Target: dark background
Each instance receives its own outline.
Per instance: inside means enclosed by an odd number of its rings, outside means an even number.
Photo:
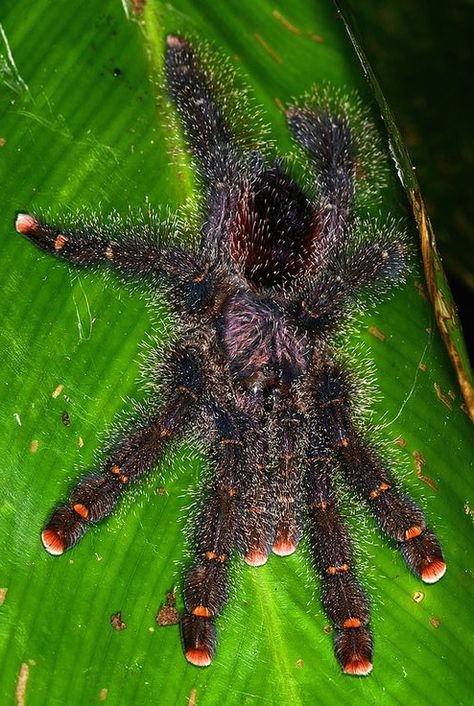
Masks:
[[[461,319],[466,341],[472,361],[474,357],[474,195],[473,191],[474,157],[474,112],[473,108],[474,74],[473,48],[474,38],[474,4],[467,0],[379,0],[355,0],[350,7],[364,48],[390,106],[416,169],[421,189],[436,236],[439,249]]]

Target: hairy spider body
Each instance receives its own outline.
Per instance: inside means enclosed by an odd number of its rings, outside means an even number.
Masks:
[[[364,147],[347,113],[323,102],[287,111],[289,128],[314,165],[317,198],[312,201],[286,172],[280,159],[268,160],[259,150],[245,148],[233,135],[214,96],[210,73],[203,69],[186,38],[168,35],[165,62],[168,91],[178,113],[205,192],[205,210],[198,247],[186,249],[159,238],[152,228],[117,238],[107,227],[85,226],[63,231],[25,213],[17,216],[16,229],[43,250],[80,266],[108,265],[121,275],[167,286],[171,301],[187,323],[185,334],[169,354],[162,406],[143,420],[114,448],[100,470],[81,479],[66,502],[55,509],[40,537],[49,554],[59,555],[76,544],[90,525],[111,514],[127,487],[152,470],[171,441],[196,424],[208,439],[213,478],[197,518],[194,542],[194,562],[184,581],[185,612],[180,624],[187,661],[199,666],[210,665],[216,648],[215,621],[228,597],[227,567],[232,553],[236,550],[250,566],[264,565],[271,551],[283,557],[294,552],[306,528],[315,565],[321,578],[323,607],[335,627],[335,653],[345,673],[365,675],[372,669],[372,638],[369,626],[369,603],[353,571],[352,547],[339,510],[332,477],[338,468],[363,499],[385,533],[396,543],[411,570],[427,583],[440,579],[446,568],[437,538],[426,526],[423,514],[412,500],[398,492],[382,458],[354,421],[353,385],[330,340],[365,289],[383,291],[403,280],[408,248],[393,223],[372,226],[355,215]]]

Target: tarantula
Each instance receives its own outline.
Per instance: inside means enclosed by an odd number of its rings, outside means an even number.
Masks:
[[[119,274],[147,280],[153,286],[164,285],[177,312],[186,320],[185,332],[170,353],[166,367],[164,401],[158,411],[141,420],[111,452],[101,470],[81,479],[66,503],[56,507],[40,537],[47,552],[58,556],[75,545],[90,525],[111,514],[127,487],[152,470],[171,442],[195,424],[208,441],[213,477],[198,515],[194,541],[194,563],[184,579],[185,612],[180,623],[186,660],[197,666],[208,666],[214,657],[216,641],[215,621],[228,596],[227,566],[235,549],[252,568],[266,563],[270,551],[282,557],[295,552],[305,525],[314,562],[321,579],[323,606],[334,627],[335,654],[345,673],[365,676],[372,668],[372,638],[369,626],[369,603],[355,576],[349,536],[337,506],[333,477],[339,469],[363,500],[383,530],[398,547],[412,573],[431,584],[441,578],[446,568],[439,543],[414,501],[399,492],[382,458],[356,422],[352,376],[331,341],[365,290],[381,293],[404,279],[408,250],[395,225],[371,227],[356,215],[355,200],[364,169],[359,160],[363,145],[345,110],[331,110],[325,102],[291,108],[286,112],[289,128],[313,165],[317,198],[312,201],[288,173],[280,158],[270,159],[259,149],[246,149],[232,131],[217,100],[211,72],[204,68],[186,37],[171,35],[166,38],[165,69],[167,88],[182,123],[187,144],[200,177],[205,203],[197,246],[186,249],[158,237],[152,227],[126,236],[111,236],[107,228],[86,226],[63,230],[25,213],[17,215],[16,230],[45,251],[80,266],[108,265]]]

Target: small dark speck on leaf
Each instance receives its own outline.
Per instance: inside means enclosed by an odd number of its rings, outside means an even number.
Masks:
[[[70,417],[67,411],[64,411],[62,414],[62,422],[64,426],[70,426],[71,422]]]
[[[121,611],[116,612],[118,613],[113,614],[110,618],[110,623],[114,630],[120,631],[123,630],[127,628],[127,624],[123,622],[122,618],[122,614]]]
[[[119,77],[121,74],[122,73],[120,68],[116,67],[115,69],[114,67],[113,73],[114,77]]]
[[[161,606],[156,616],[156,622],[161,626],[166,626],[178,624],[180,620],[180,615],[177,609],[175,608],[176,598],[175,592],[169,592],[166,599],[166,603]]]

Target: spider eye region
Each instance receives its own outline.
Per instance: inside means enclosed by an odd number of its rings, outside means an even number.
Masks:
[[[269,300],[250,293],[238,293],[229,300],[224,316],[223,335],[222,344],[229,361],[231,373],[244,387],[256,391],[266,391],[277,388],[287,388],[306,370],[308,362],[308,353],[306,339],[297,333],[274,303]]]

